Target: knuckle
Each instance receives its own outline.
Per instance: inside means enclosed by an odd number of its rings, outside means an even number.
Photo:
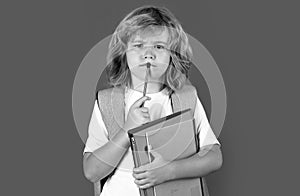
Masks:
[[[145,107],[140,108],[145,112],[148,112],[149,110],[149,108]]]

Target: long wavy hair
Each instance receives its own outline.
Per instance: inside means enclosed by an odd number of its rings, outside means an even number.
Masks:
[[[189,43],[188,38],[181,25],[171,12],[166,8],[151,6],[144,6],[134,10],[130,13],[120,22],[112,36],[109,46],[107,58],[107,64],[106,71],[109,84],[113,86],[124,85],[131,87],[132,85],[131,76],[126,57],[126,53],[128,41],[140,30],[144,30],[148,27],[159,27],[157,28],[165,27],[169,32],[169,39],[168,43],[170,52],[170,63],[164,75],[164,84],[167,88],[169,92],[179,89],[185,84],[188,76],[188,71],[191,65],[192,51]]]

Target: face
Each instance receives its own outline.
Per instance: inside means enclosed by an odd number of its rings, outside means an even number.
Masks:
[[[168,46],[168,42],[169,34],[167,29],[157,29],[152,31],[148,31],[144,33],[137,33],[128,43],[128,47],[126,52],[127,62],[133,78],[135,77],[143,81],[145,77],[147,67],[144,65],[148,62],[151,63],[150,71],[150,75],[148,77],[149,81],[157,81],[161,82],[164,74],[169,65],[170,59],[170,54],[168,50],[167,51]]]

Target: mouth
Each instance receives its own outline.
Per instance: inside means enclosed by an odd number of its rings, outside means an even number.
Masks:
[[[149,69],[151,67],[157,67],[157,66],[149,62],[141,64],[138,66],[143,67],[143,66],[148,67],[149,65]]]

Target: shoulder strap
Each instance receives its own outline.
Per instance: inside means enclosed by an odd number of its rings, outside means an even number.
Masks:
[[[195,87],[191,85],[185,85],[180,89],[172,92],[171,95],[171,100],[173,111],[174,113],[180,111],[190,108],[192,110],[192,114],[194,114],[194,110],[196,105],[197,92]]]
[[[105,125],[107,129],[109,138],[117,132],[124,124],[124,114],[125,116],[124,107],[124,88],[122,87],[115,87],[113,88],[106,89],[104,90],[98,91],[97,96],[98,103],[102,116]]]

